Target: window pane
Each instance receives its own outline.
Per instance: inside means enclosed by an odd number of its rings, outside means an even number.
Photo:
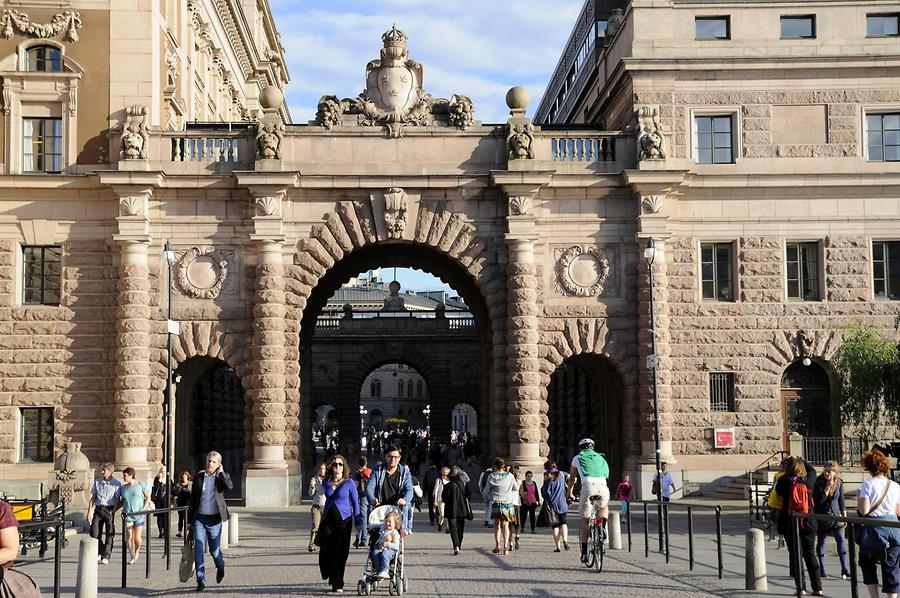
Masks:
[[[799,298],[800,296],[799,286],[799,282],[796,278],[788,281],[788,298]]]
[[[725,149],[716,149],[714,152],[714,163],[719,164],[724,164],[732,162],[732,153],[730,148]]]
[[[714,120],[714,131],[717,133],[731,133],[731,117],[716,117]]]
[[[701,260],[704,262],[713,262],[713,245],[703,245],[701,248]]]
[[[879,143],[879,145],[869,145],[869,160],[876,161],[880,161],[884,160],[882,149],[882,147]]]
[[[887,35],[896,36],[900,31],[898,25],[900,25],[900,16],[896,15],[869,15],[867,18],[867,35],[872,36],[883,36]]]
[[[704,280],[702,287],[703,299],[716,299],[714,284],[712,280]]]
[[[884,161],[900,161],[900,146],[886,146],[884,149]]]
[[[728,39],[728,17],[715,17],[713,18],[696,18],[696,39]]]
[[[697,117],[695,120],[698,134],[705,135],[709,134],[711,130],[711,119],[708,117]]]
[[[781,38],[805,38],[814,36],[814,21],[813,17],[806,16],[802,17],[781,17]]]
[[[713,163],[712,154],[712,150],[708,148],[699,148],[698,151],[697,162],[704,164],[709,164]]]
[[[900,129],[900,112],[895,114],[883,114],[883,128],[885,131],[890,130],[896,130]]]
[[[714,144],[715,148],[720,149],[730,149],[731,145],[731,134],[728,132],[719,133],[717,132],[714,136]]]
[[[45,305],[59,305],[60,301],[60,291],[57,289],[45,289],[42,303]]]

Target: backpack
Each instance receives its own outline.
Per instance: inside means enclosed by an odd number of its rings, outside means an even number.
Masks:
[[[368,475],[358,470],[355,475],[356,480],[357,484],[358,494],[361,498],[365,496],[365,489],[372,471],[370,469]]]
[[[807,487],[803,482],[798,480],[792,484],[788,505],[788,513],[809,513],[809,491]],[[802,528],[806,523],[806,519],[801,519],[800,524]]]

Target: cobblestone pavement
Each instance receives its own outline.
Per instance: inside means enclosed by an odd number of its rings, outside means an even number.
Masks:
[[[649,558],[644,557],[641,514],[634,519],[633,552],[615,551],[609,552],[602,573],[592,572],[578,563],[577,518],[570,534],[571,552],[554,553],[548,530],[523,534],[519,550],[505,557],[492,555],[493,539],[479,519],[468,524],[462,555],[453,557],[448,536],[427,525],[427,515],[418,514],[414,532],[408,540],[407,567],[410,596],[659,596],[674,597],[751,595],[743,590],[743,532],[747,526],[746,511],[735,510],[723,516],[725,573],[722,581],[717,578],[713,512],[695,513],[695,571],[688,570],[686,521],[673,511],[671,561],[667,566],[663,555],[656,553],[657,542],[651,534]],[[317,555],[306,552],[309,518],[306,507],[265,512],[241,513],[241,543],[226,551],[226,578],[218,587],[213,580],[206,593],[219,596],[289,596],[322,595],[330,593],[318,576]],[[117,552],[110,566],[100,566],[102,596],[196,596],[194,581],[180,583],[177,578],[177,556],[173,554],[172,571],[165,570],[157,542],[152,561],[154,570],[149,580],[144,577],[145,563],[143,554],[137,565],[128,567],[129,588],[121,589],[120,545],[117,538]],[[768,546],[770,595],[791,595],[791,580],[786,576],[786,550],[774,550],[774,544]],[[64,552],[62,596],[73,596],[79,535],[74,537]],[[347,568],[345,593],[354,594],[364,565],[364,551],[352,549]],[[52,587],[52,569],[47,562],[29,562],[24,567],[46,588]],[[825,587],[827,596],[849,596],[849,583],[829,579]],[[206,570],[215,571],[209,558]],[[386,587],[377,594],[387,595]],[[656,530],[651,518],[651,532]]]

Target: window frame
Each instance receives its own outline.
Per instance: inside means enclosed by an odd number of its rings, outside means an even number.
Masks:
[[[900,301],[900,294],[891,297],[890,290],[890,282],[892,277],[890,275],[890,266],[895,258],[900,263],[900,238],[896,239],[873,239],[871,248],[872,268],[872,292],[873,300],[880,301]],[[886,250],[890,244],[896,244],[898,255],[894,256],[886,252],[882,260],[876,260],[876,256],[875,245],[884,245]],[[876,289],[876,281],[879,280],[876,276],[876,264],[880,262],[883,264],[883,272],[884,276],[881,279],[884,285],[884,295],[879,296]]]
[[[875,107],[863,107],[862,112],[862,123],[860,129],[862,133],[862,142],[861,144],[864,157],[867,162],[888,163],[893,163],[900,162],[900,144],[897,145],[898,149],[897,160],[884,160],[885,149],[884,136],[884,116],[897,116],[900,120],[900,105],[884,105]],[[873,159],[871,155],[870,131],[868,125],[868,118],[878,116],[881,124],[880,133],[882,141],[880,145],[881,159]],[[898,135],[900,135],[900,129],[898,129]],[[890,147],[896,147],[892,143]]]
[[[693,107],[688,110],[686,127],[690,134],[691,145],[689,149],[690,153],[689,158],[695,165],[706,168],[719,168],[739,163],[743,160],[742,135],[742,109],[738,105],[737,106]],[[709,117],[731,117],[731,132],[732,158],[731,162],[698,162],[699,142],[696,124],[696,119]]]
[[[712,41],[731,40],[732,31],[731,28],[731,15],[709,15],[705,16],[695,16],[695,41]],[[718,21],[722,19],[725,23],[725,36],[723,37],[718,36],[712,37],[702,37],[699,35],[698,24],[701,22],[709,22]]]
[[[780,39],[784,40],[805,39],[817,39],[817,33],[816,14],[804,14],[792,15],[780,15]],[[803,20],[810,20],[810,35],[785,35],[784,30],[784,25],[786,21],[800,21]]]
[[[64,170],[64,159],[65,155],[63,125],[63,117],[49,116],[22,116],[22,171],[26,174],[61,174]],[[35,149],[35,134],[28,136],[26,122],[39,122],[41,131],[39,144],[41,148],[40,153],[26,151]],[[48,124],[53,124],[58,126],[59,135],[47,135],[46,129]],[[31,155],[32,164],[38,163],[45,168],[26,169],[27,155]],[[54,139],[53,147],[58,148],[58,153],[46,153],[46,149],[50,144],[46,143],[48,138]],[[58,168],[47,168],[48,157],[51,162],[58,155]]]
[[[889,12],[885,13],[866,13],[866,38],[874,39],[883,38],[889,38],[900,37],[900,12]],[[897,23],[897,33],[885,34],[873,34],[869,33],[869,18],[893,18]]]
[[[699,283],[698,288],[701,302],[733,303],[737,301],[737,292],[738,286],[736,260],[736,249],[734,240],[700,240],[698,248],[698,265],[699,267],[698,278]],[[727,299],[719,298],[718,285],[717,253],[718,247],[727,246],[729,250],[730,254],[729,266],[728,270],[731,293],[731,298]],[[714,272],[712,282],[714,286],[714,297],[705,297],[704,286],[705,281],[703,269],[704,264],[703,253],[704,246],[713,246],[713,258],[712,263],[714,268]]]
[[[25,50],[24,70],[28,72],[47,73],[60,73],[64,71],[65,67],[62,50],[58,46],[49,44],[42,43],[31,45]],[[55,57],[47,58],[46,56],[34,57],[35,63],[31,63],[33,59],[32,54],[40,51],[49,51],[51,54],[55,52]],[[58,68],[47,69],[35,68],[42,62],[58,66]]]
[[[36,306],[59,307],[62,303],[62,290],[63,253],[61,245],[47,244],[22,244],[19,253],[22,265],[19,278],[20,287],[19,294],[19,304],[25,306]],[[56,249],[59,254],[59,278],[57,288],[52,290],[56,290],[59,296],[59,302],[45,302],[45,293],[47,289],[45,282],[47,277],[45,253],[47,249]],[[39,302],[26,301],[27,292],[34,289],[26,284],[28,276],[26,254],[29,249],[40,249],[40,285],[39,289],[40,297]]]
[[[823,248],[820,240],[798,240],[790,239],[785,241],[785,297],[787,301],[802,302],[807,301],[812,302],[821,301],[823,296]],[[815,257],[815,298],[809,298],[802,296],[803,283],[804,279],[801,264],[809,260],[802,260],[800,254],[804,248],[812,250]],[[789,270],[790,259],[789,252],[792,245],[797,246],[797,261],[798,275],[796,279],[798,292],[797,296],[791,296],[790,291],[792,278],[790,277]]]
[[[17,443],[17,463],[53,463],[55,454],[55,448],[56,416],[54,407],[46,406],[32,406],[22,407],[20,406],[18,410]],[[25,458],[25,434],[26,412],[38,412],[38,441],[35,445],[39,450],[44,443],[40,442],[41,436],[41,429],[44,419],[40,413],[46,411],[50,411],[50,417],[49,446],[47,449],[49,453],[46,458],[41,458],[39,454],[37,458]]]
[[[734,371],[715,370],[708,372],[708,399],[709,411],[712,413],[737,413],[735,396],[736,392],[736,377]],[[728,395],[724,402],[720,401],[714,402],[714,376],[725,376],[728,383],[726,387]],[[724,410],[721,406],[725,406]]]

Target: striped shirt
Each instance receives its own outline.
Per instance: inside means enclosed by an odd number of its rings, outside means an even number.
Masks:
[[[108,480],[101,477],[94,482],[91,493],[95,506],[103,506],[112,507],[116,506],[121,496],[121,491],[122,483],[118,480],[112,477]]]

